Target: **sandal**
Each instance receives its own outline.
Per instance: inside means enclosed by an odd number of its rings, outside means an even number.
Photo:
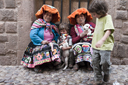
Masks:
[[[78,71],[79,67],[78,63],[77,65],[76,63],[73,68],[75,71]]]
[[[88,67],[87,69],[88,71],[92,71],[94,70],[90,67]]]
[[[73,65],[71,64],[69,64],[69,68],[72,69],[73,67]]]
[[[41,66],[36,66],[34,69],[35,72],[38,73],[42,73],[43,72],[41,68],[39,67]]]

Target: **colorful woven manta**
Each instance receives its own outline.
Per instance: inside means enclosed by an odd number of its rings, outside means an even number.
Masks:
[[[90,48],[90,46],[88,45],[82,45],[82,48],[84,52],[88,52]]]
[[[41,18],[37,19],[33,24],[32,23],[31,30],[34,29],[44,27],[46,26],[47,27],[51,26],[51,29],[53,29],[59,34],[58,28],[54,25],[49,24],[51,23],[47,23],[42,19]]]

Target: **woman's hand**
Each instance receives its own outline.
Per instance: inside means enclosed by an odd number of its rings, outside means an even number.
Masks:
[[[80,35],[81,38],[85,36],[86,34],[87,36],[88,30],[84,30]]]
[[[68,50],[68,47],[62,47],[63,52],[64,50]]]
[[[54,43],[55,43],[55,40],[51,41]]]
[[[73,47],[70,46],[68,47],[62,47],[63,52],[65,50],[69,50]]]
[[[46,40],[44,40],[40,43],[44,44],[48,44],[50,42]]]
[[[65,49],[65,47],[62,47],[63,52]]]
[[[97,42],[95,46],[97,48],[99,48],[103,45],[104,41],[101,40]]]

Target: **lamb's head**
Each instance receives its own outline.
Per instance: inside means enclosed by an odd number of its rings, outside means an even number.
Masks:
[[[90,24],[85,24],[83,27],[84,30],[87,30],[91,27]]]
[[[89,24],[85,24],[83,27],[84,30],[88,30],[88,34],[86,35],[91,35],[91,29],[95,29]]]

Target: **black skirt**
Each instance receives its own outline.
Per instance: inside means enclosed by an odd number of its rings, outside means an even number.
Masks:
[[[54,43],[53,44],[54,51],[52,54],[51,47],[48,45],[37,45],[39,46],[32,44],[34,43],[30,42],[23,55],[23,57],[21,63],[22,65],[29,68],[33,68],[38,65],[42,65],[42,64],[54,61],[61,62],[60,55],[60,50],[58,44]]]

